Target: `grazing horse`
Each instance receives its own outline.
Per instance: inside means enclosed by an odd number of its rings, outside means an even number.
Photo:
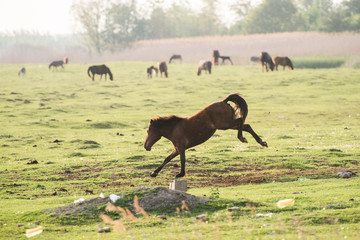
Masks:
[[[162,73],[164,73],[165,77],[168,78],[168,74],[166,62],[162,61],[164,62],[159,62],[158,64],[158,68],[160,72],[162,78]]]
[[[256,56],[252,56],[250,59],[250,61],[257,63],[261,62],[260,61],[260,57]]]
[[[213,62],[212,60],[213,65],[218,65],[218,61],[220,54],[218,50],[213,50]]]
[[[23,77],[26,75],[26,71],[25,67],[21,67],[18,71],[18,78]]]
[[[180,117],[176,116],[162,117],[158,117],[151,120],[147,132],[147,136],[143,147],[148,151],[150,151],[153,145],[162,137],[164,137],[171,141],[174,147],[173,151],[155,171],[151,173],[151,177],[156,177],[163,167],[172,159],[178,155],[180,155],[181,163],[181,172],[175,177],[181,177],[185,176],[185,150],[200,144],[206,141],[214,134],[217,129],[224,130],[231,129],[238,130],[237,136],[240,141],[246,143],[247,141],[242,134],[243,131],[248,132],[252,135],[261,146],[267,147],[267,143],[260,138],[254,131],[249,124],[244,124],[248,113],[248,107],[246,102],[242,97],[237,94],[231,94],[222,101],[216,102],[209,105],[196,114],[190,117]],[[235,103],[234,108],[228,103],[229,101]]]
[[[158,71],[158,69],[156,67],[152,66],[148,68],[147,69],[147,76],[148,78],[152,78],[153,74],[156,78],[157,77]]]
[[[285,70],[285,66],[289,66],[289,69],[292,70],[294,69],[293,65],[291,61],[288,57],[280,57],[278,56],[274,58],[275,68],[277,72],[278,69],[278,65],[282,65],[283,66],[283,70]]]
[[[174,55],[172,55],[169,61],[169,64],[174,60],[176,59],[180,61],[181,64],[182,62],[182,56],[178,54]]]
[[[230,57],[228,56],[220,56],[218,57],[222,59],[222,64],[224,64],[225,60],[231,61],[230,62],[232,66],[233,64],[233,63]]]
[[[52,66],[54,71],[55,67],[56,69],[60,66],[61,66],[63,70],[64,67],[63,64],[64,64],[63,60],[58,60],[60,61],[54,61],[49,64],[49,70],[50,70]]]
[[[212,62],[208,60],[204,61],[205,60],[201,60],[198,65],[197,75],[199,75],[197,76],[201,75],[201,71],[204,70],[204,71],[209,73],[210,74],[211,74]]]
[[[105,65],[94,65],[89,67],[87,72],[89,77],[94,81],[94,78],[95,74],[96,74],[100,75],[100,80],[102,79],[102,75],[106,74],[105,75],[105,79],[106,81],[106,77],[108,73],[109,75],[110,80],[113,80],[113,76],[109,68]],[[91,71],[92,77],[90,74]]]
[[[267,72],[269,66],[272,72],[274,69],[274,64],[270,55],[266,52],[262,52],[260,56],[260,60],[262,67],[262,71],[264,71],[264,65],[266,69]]]

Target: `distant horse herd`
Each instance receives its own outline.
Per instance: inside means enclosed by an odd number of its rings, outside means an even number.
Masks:
[[[191,117],[180,117],[173,115],[165,117],[158,117],[151,119],[148,128],[144,148],[149,151],[156,142],[162,137],[169,139],[173,144],[174,150],[155,171],[151,173],[151,177],[156,177],[165,165],[176,156],[180,155],[181,165],[181,172],[175,177],[181,177],[185,176],[185,150],[198,145],[208,140],[218,129],[222,130],[233,129],[238,131],[237,138],[242,142],[246,143],[248,141],[242,136],[243,131],[250,133],[259,144],[264,147],[269,146],[255,132],[249,124],[244,124],[248,113],[248,107],[246,101],[239,95],[235,93],[228,96],[222,101],[216,102],[209,105]],[[295,69],[289,57],[275,57],[273,60],[268,52],[261,52],[260,56],[252,56],[250,60],[257,63],[262,66],[262,71],[277,70],[279,65],[283,66],[283,71],[287,65],[291,71]],[[221,64],[228,62],[233,63],[229,56],[221,56],[218,50],[213,50],[212,61],[208,60],[202,60],[198,63],[197,72],[198,77],[203,72],[211,75],[213,66],[219,65],[219,59],[221,59]],[[110,80],[113,80],[113,74],[107,66],[103,64],[90,66],[87,71],[88,76],[94,81],[95,75],[100,75],[100,81],[105,74],[105,81],[108,74]],[[148,78],[157,77],[160,71],[160,77],[168,78],[168,67],[165,61],[158,62],[157,67],[151,66],[146,70]],[[69,59],[65,57],[61,60],[54,61],[49,64],[49,70],[57,70],[59,66],[64,71],[64,65],[68,64]],[[169,64],[176,62],[182,63],[182,56],[179,54],[173,54],[169,60]],[[18,71],[18,78],[25,77],[26,73],[25,67],[21,67]],[[234,102],[234,106],[227,103]]]
[[[250,61],[258,63],[261,67],[264,73],[264,67],[266,71],[272,70],[270,71],[278,70],[279,65],[283,66],[283,71],[287,65],[291,71],[294,69],[293,63],[288,56],[281,57],[277,56],[273,60],[268,52],[261,52],[260,56],[251,56]],[[212,71],[212,67],[220,64],[224,65],[227,61],[232,65],[234,64],[229,56],[221,56],[218,50],[214,50],[212,56],[212,61],[208,60],[203,60],[199,61],[197,71],[197,75],[200,76],[202,71],[211,75]],[[88,76],[94,81],[95,75],[100,75],[100,81],[105,74],[105,80],[107,79],[107,75],[109,75],[109,79],[113,81],[113,75],[110,70],[106,65],[102,64],[103,65],[94,65],[89,67],[87,71]],[[160,77],[162,77],[169,78],[168,69],[167,65],[165,61],[158,62],[157,67],[151,66],[146,69],[147,78],[158,77],[158,73],[160,72]],[[64,65],[68,64],[69,60],[68,57],[64,57],[63,60],[59,60],[53,61],[48,65],[49,70],[58,70],[58,66],[64,71]],[[173,54],[169,60],[169,64],[176,62],[182,63],[182,56],[179,54]],[[18,77],[22,78],[26,76],[26,67],[21,67],[18,71]],[[221,64],[219,60],[219,59],[221,59]]]
[[[271,57],[269,53],[265,52],[261,52],[260,57],[253,56],[249,59],[252,61],[261,64],[262,70],[263,72],[264,70],[264,66],[267,72],[269,68],[272,72],[275,69],[277,72],[279,64],[280,65],[283,66],[283,70],[285,70],[285,67],[288,66],[290,70],[294,70],[294,67],[292,62],[289,57],[285,56],[284,57],[280,57],[278,56],[273,59]]]

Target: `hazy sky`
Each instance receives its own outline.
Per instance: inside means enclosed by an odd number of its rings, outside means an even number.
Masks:
[[[73,0],[61,0],[57,1],[47,0],[0,0],[0,32],[3,32],[17,30],[22,30],[37,31],[41,33],[60,34],[67,33],[71,33],[72,18],[69,13],[69,10]]]
[[[56,1],[50,0],[0,0],[0,33],[7,32],[17,31],[21,30],[34,31],[44,34],[46,33],[53,34],[71,34],[75,29],[75,24],[70,12],[70,8],[74,0],[60,0]],[[202,0],[188,0],[193,9],[200,9],[202,6]],[[228,14],[224,14],[224,21],[231,21],[231,16]],[[220,0],[228,5],[231,4],[234,0]],[[224,6],[223,12],[226,12],[226,6]],[[147,0],[139,0],[143,2]]]
[[[0,33],[7,32],[17,31],[21,30],[34,31],[44,34],[46,33],[53,34],[70,34],[74,32],[76,24],[74,22],[73,18],[70,13],[70,8],[74,0],[59,0],[55,1],[51,0],[0,0]],[[228,24],[234,20],[234,15],[232,15],[228,8],[235,0],[219,0],[221,3],[220,11],[224,22]],[[192,10],[201,9],[202,5],[202,0],[186,0],[190,3]],[[176,0],[167,0],[164,2],[169,3]],[[146,0],[137,0],[140,2],[146,2]],[[260,0],[255,0],[252,2],[260,2]],[[334,0],[334,2],[339,2],[339,0]]]

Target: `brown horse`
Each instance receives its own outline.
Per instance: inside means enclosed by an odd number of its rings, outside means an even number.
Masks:
[[[264,71],[264,65],[266,69],[267,72],[268,70],[268,66],[273,72],[274,68],[274,64],[270,55],[266,52],[262,52],[260,56],[260,60],[262,67],[262,71]]]
[[[176,116],[162,117],[158,117],[151,120],[148,127],[146,140],[144,146],[147,151],[150,151],[152,146],[162,137],[164,137],[171,141],[174,147],[173,151],[155,171],[151,173],[151,177],[156,177],[163,167],[172,159],[178,155],[180,155],[181,163],[181,172],[175,177],[181,177],[185,176],[185,150],[200,144],[206,141],[214,134],[217,129],[224,130],[231,129],[238,130],[237,136],[240,141],[245,143],[248,141],[242,136],[242,131],[249,132],[261,146],[267,147],[267,143],[260,138],[253,130],[249,124],[244,124],[248,113],[248,107],[246,102],[242,97],[237,94],[231,94],[222,101],[212,103],[196,114],[190,117],[180,117]],[[228,104],[229,101],[235,103],[234,107]]]
[[[197,75],[199,75],[197,76],[201,75],[201,71],[204,70],[204,71],[209,73],[210,74],[211,74],[212,64],[212,62],[208,60],[204,61],[205,60],[201,60],[198,65]]]
[[[113,80],[113,76],[110,70],[107,66],[103,64],[104,65],[97,65],[91,66],[89,67],[87,72],[89,77],[94,81],[94,78],[95,74],[101,75],[100,76],[100,80],[102,79],[102,75],[106,74],[105,75],[105,79],[106,81],[106,77],[108,73],[109,75],[110,80]],[[91,71],[92,77],[90,74]]]
[[[64,64],[68,64],[69,60],[68,57],[64,57],[63,62]]]
[[[21,67],[18,71],[18,78],[23,77],[26,75],[26,71],[25,67]]]
[[[166,62],[162,61],[164,62],[159,62],[158,64],[158,68],[160,72],[162,78],[162,73],[164,73],[164,74],[167,79],[168,75]]]
[[[293,65],[291,61],[288,57],[280,57],[278,56],[274,58],[275,68],[277,72],[278,69],[278,65],[282,65],[283,66],[283,70],[285,70],[285,66],[289,66],[289,69],[292,70],[294,69]]]
[[[214,66],[217,65],[218,65],[218,60],[220,56],[220,54],[218,50],[213,50],[213,57],[212,55],[213,59],[212,57],[213,61],[212,62]]]

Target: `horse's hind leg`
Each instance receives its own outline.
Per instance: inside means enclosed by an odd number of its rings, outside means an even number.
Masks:
[[[237,136],[240,141],[246,143],[247,143],[246,137],[245,139],[242,134],[242,133],[244,126],[243,127],[244,123],[243,125],[244,121],[243,118],[240,118],[235,120],[237,122],[238,130],[238,136]]]
[[[160,171],[161,171],[163,167],[175,157],[179,154],[177,151],[178,150],[174,150],[164,161],[156,170],[151,173],[151,177],[156,177]]]
[[[259,144],[265,147],[268,147],[267,143],[260,138],[254,131],[249,124],[244,124],[243,129],[243,131],[249,132]]]
[[[243,118],[233,119],[230,123],[226,123],[226,125],[222,125],[221,127],[218,127],[218,129],[226,130],[227,129],[233,129],[238,130],[238,133],[237,138],[242,142],[247,143],[247,142],[246,138],[244,138],[242,133],[244,129],[244,122]]]

